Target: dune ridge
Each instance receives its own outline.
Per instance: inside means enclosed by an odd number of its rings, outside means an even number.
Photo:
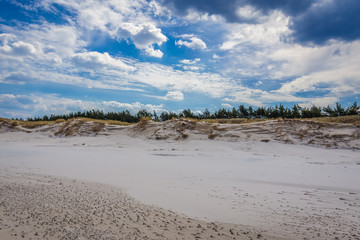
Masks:
[[[4,132],[11,131],[23,131],[28,133],[35,132],[43,132],[50,135],[59,137],[109,135],[115,132],[122,132],[130,136],[158,140],[174,140],[197,139],[204,139],[228,141],[255,141],[268,142],[273,141],[291,144],[318,146],[329,148],[351,149],[356,150],[360,150],[360,126],[353,124],[345,124],[303,120],[271,120],[253,123],[237,124],[225,124],[201,122],[184,119],[176,119],[163,122],[154,122],[150,120],[129,126],[123,126],[107,124],[102,122],[79,119],[74,119],[63,122],[32,128],[28,128],[21,126],[11,126],[11,124],[4,122],[0,123],[0,131]]]

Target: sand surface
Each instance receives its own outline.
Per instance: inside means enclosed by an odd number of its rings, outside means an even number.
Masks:
[[[0,137],[0,237],[10,238],[43,239],[44,233],[50,239],[99,239],[99,235],[106,239],[157,239],[208,239],[212,236],[217,239],[360,239],[360,173],[359,128],[350,126],[314,126],[307,123],[294,122],[289,125],[277,122],[247,126],[239,125],[219,125],[195,124],[184,121],[173,121],[166,124],[151,123],[147,126],[133,126],[129,127],[107,126],[94,133],[94,123],[85,123],[67,136],[58,130],[65,132],[64,126],[56,126],[27,130],[2,126]],[[295,127],[300,131],[291,132]],[[306,134],[298,133],[306,130]]]
[[[7,239],[209,239],[213,238],[230,239],[239,238],[243,239],[260,238],[263,231],[259,230],[255,231],[239,225],[200,221],[177,214],[171,211],[143,204],[130,197],[119,189],[111,186],[74,180],[63,179],[31,174],[2,174],[0,188],[1,193],[0,200],[0,217],[0,239]]]

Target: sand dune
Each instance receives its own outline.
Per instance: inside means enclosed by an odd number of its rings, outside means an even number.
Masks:
[[[5,122],[0,122],[0,132],[21,131],[29,133],[34,132],[43,132],[53,136],[85,136],[108,135],[115,131],[117,132],[122,131],[130,136],[158,140],[208,139],[212,140],[235,141],[257,141],[268,142],[273,141],[294,144],[318,146],[329,148],[352,149],[360,150],[360,126],[351,124],[339,124],[311,121],[287,119],[289,120],[274,120],[243,124],[218,124],[203,122],[199,122],[183,119],[180,120],[176,119],[164,122],[155,122],[149,121],[125,127],[125,126],[110,125],[94,121],[88,121],[80,119],[75,119],[48,126],[44,126],[32,129],[25,128],[21,126],[12,126]]]
[[[331,124],[288,120],[272,121],[249,124],[213,124],[183,120],[174,120],[163,123],[146,122],[141,124],[124,127],[80,120],[29,129],[1,122],[0,134],[0,239],[360,239],[360,188],[359,127],[345,124]]]

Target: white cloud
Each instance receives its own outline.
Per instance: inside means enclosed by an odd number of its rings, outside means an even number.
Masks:
[[[136,25],[131,23],[124,23],[119,30],[118,37],[124,39],[128,38],[132,40],[132,41],[136,47],[143,50],[150,56],[157,57],[161,58],[163,54],[160,50],[154,50],[153,45],[161,46],[163,42],[167,42],[167,37],[161,33],[161,30],[150,23],[144,23]]]
[[[196,64],[199,62],[200,62],[200,58],[196,58],[192,60],[186,59],[180,60],[179,62],[183,64],[182,68],[187,71],[197,71],[203,68],[199,66],[193,66]]]
[[[253,24],[242,23],[240,24],[236,23],[226,24],[225,26],[228,32],[225,37],[225,41],[220,46],[220,50],[223,50],[222,57],[222,63],[225,68],[224,71],[230,74],[234,74],[242,76],[262,76],[268,79],[268,75],[275,71],[277,66],[271,69],[270,65],[274,64],[274,62],[271,58],[271,54],[275,51],[282,48],[284,45],[283,39],[291,33],[289,29],[289,18],[280,12],[274,10],[269,16],[263,16],[261,23]]]
[[[200,70],[200,67],[194,66],[183,66],[183,69],[189,71],[196,71]]]
[[[136,25],[129,23],[124,23],[121,28],[121,30],[119,34],[124,33],[125,38],[129,37],[133,40],[135,45],[139,48],[145,48],[151,45],[155,44],[160,45],[164,42],[167,41],[167,37],[161,33],[161,30],[150,23],[145,23],[137,25]],[[119,36],[122,37],[124,36]]]
[[[184,98],[184,96],[182,92],[178,91],[170,91],[164,96],[147,95],[144,95],[144,96],[158,99],[168,101],[182,101]]]
[[[264,91],[258,99],[254,98],[256,95],[254,91],[235,93],[230,94],[229,100],[242,101],[259,105],[272,102],[301,102],[305,104],[320,103],[331,103],[335,100],[347,96],[356,96],[360,91],[360,57],[360,40],[347,43],[333,40],[322,46],[303,46],[284,41],[291,33],[289,26],[289,18],[280,12],[274,11],[268,16],[262,16],[259,24],[228,24],[229,33],[226,37],[226,41],[219,48],[224,51],[223,68],[223,72],[228,74],[247,77],[257,77],[260,81],[256,82],[255,86],[260,87],[267,84],[268,79],[281,82],[286,81],[279,89],[271,92]],[[312,97],[302,98],[294,96],[303,91],[313,91]]]
[[[247,20],[255,20],[259,21],[259,18],[262,17],[261,12],[260,12],[251,6],[249,5],[245,5],[247,6],[239,7],[236,11],[236,13],[240,19]]]
[[[139,0],[135,1],[129,0],[115,1],[117,0],[91,1],[82,1],[61,0],[53,2],[65,6],[76,14],[75,20],[81,30],[85,30],[87,32],[95,32],[99,30],[112,38],[120,40],[120,39],[129,40],[139,49],[144,51],[147,55],[155,57],[161,58],[163,54],[160,50],[155,50],[154,45],[160,46],[167,41],[167,38],[156,25],[155,21],[151,17],[152,14],[161,14],[163,11],[160,5],[155,3],[150,3],[146,1]],[[47,8],[50,3],[44,4]]]
[[[212,58],[215,59],[221,59],[221,57],[216,54],[213,54]]]
[[[227,103],[223,103],[220,105],[224,108],[228,108],[226,109],[233,108],[233,106]]]
[[[195,58],[194,60],[184,59],[179,61],[180,63],[187,64],[189,65],[198,63],[200,60],[200,58]]]
[[[147,104],[143,104],[139,102],[131,103],[123,103],[115,101],[103,101],[102,104],[106,109],[112,109],[116,111],[121,110],[128,110],[133,113],[135,113],[139,111],[140,110],[145,109],[149,111],[157,111],[155,112],[164,111],[164,109],[162,104],[158,105]]]
[[[3,25],[0,25],[0,30],[13,36],[9,41],[13,47],[17,48],[18,53],[31,53],[36,60],[41,61],[45,61],[45,63],[53,62],[54,63],[61,63],[63,59],[72,56],[77,51],[81,49],[88,44],[82,39],[82,33],[75,28],[77,27],[66,25],[53,25],[45,22],[41,24],[32,24],[19,27],[11,27]]]
[[[4,94],[0,94],[0,106],[7,106],[9,103],[12,109],[22,113],[27,113],[33,115],[54,113],[59,114],[68,112],[73,111],[92,109],[97,107],[96,103],[79,100],[70,99],[64,98],[60,98],[54,95],[49,95],[51,94],[41,96],[33,95],[22,95]]]
[[[235,89],[229,93],[224,99],[224,101],[232,102],[237,103],[246,103],[250,105],[259,107],[268,104],[266,103],[281,102],[285,103],[288,102],[298,102],[296,103],[305,102],[308,100],[307,98],[297,97],[290,94],[279,93],[275,92],[269,92],[257,89],[253,89],[246,87],[240,87],[238,86],[233,88]]]
[[[0,54],[11,55],[9,56],[16,57],[24,57],[35,54],[36,53],[36,49],[35,48],[32,44],[26,43],[22,41],[18,41],[16,42],[9,44],[11,45],[6,45],[0,46]]]
[[[356,95],[360,92],[360,70],[358,66],[360,66],[360,60],[358,56],[360,55],[360,41],[356,41],[351,43],[346,43],[334,41],[329,44],[321,47],[316,47],[288,46],[285,48],[274,52],[271,56],[272,60],[281,62],[273,77],[279,77],[300,76],[282,85],[278,92],[283,93],[292,94],[305,91],[326,91],[336,97]]]
[[[106,112],[113,111],[129,110],[133,114],[142,109],[147,109],[145,110],[160,112],[165,110],[162,104],[159,105],[145,104],[139,102],[129,103],[123,103],[115,101],[111,101],[95,102],[78,99],[65,98],[50,94],[46,94],[41,96],[33,95],[34,94],[28,95],[0,94],[0,106],[1,112],[5,113],[8,112],[8,114],[1,117],[30,117],[54,114],[63,114],[78,111],[85,111],[93,109],[98,109]],[[7,106],[11,106],[11,110],[7,109]]]
[[[347,96],[356,94],[360,92],[360,71],[357,67],[353,66],[349,67],[323,71],[303,76],[284,84],[277,92],[282,93],[287,93],[291,94],[299,92],[310,91],[330,91],[333,95],[338,96]]]
[[[169,92],[165,95],[164,100],[171,101],[182,101],[184,98],[184,96],[182,92],[178,91],[171,91]]]
[[[184,18],[188,21],[192,22],[203,21],[208,21],[211,16],[210,17],[208,13],[201,13],[197,11],[194,9],[189,9],[186,16]]]
[[[153,57],[162,58],[163,54],[164,53],[159,50],[155,50],[152,46],[150,46],[144,49],[144,50],[146,54]]]
[[[340,100],[336,97],[320,97],[318,98],[311,98],[304,102],[299,104],[301,107],[305,107],[309,108],[313,106],[321,107],[325,107],[329,105],[333,105]]]
[[[122,70],[127,71],[133,71],[136,69],[135,68],[126,64],[122,61],[118,59],[116,59],[110,56],[107,52],[103,53],[95,52],[84,52],[86,53],[81,53],[75,54],[72,58],[73,62],[78,66],[83,67],[89,69],[94,69],[105,68]]]
[[[181,40],[175,41],[175,45],[181,46],[185,46],[194,50],[198,50],[198,49],[202,50],[207,48],[207,47],[204,41],[203,41],[199,38],[191,34],[187,34],[179,36],[184,39],[186,40]]]
[[[135,66],[138,70],[133,73],[127,74],[126,79],[130,81],[140,82],[144,84],[149,85],[163,91],[195,92],[209,95],[213,97],[223,97],[229,90],[233,89],[235,83],[230,79],[216,73],[203,73],[191,71],[186,71],[176,70],[172,67],[154,63],[136,63]]]
[[[261,47],[261,49],[276,46],[281,43],[282,37],[287,35],[291,33],[289,29],[289,23],[290,19],[281,12],[274,11],[271,15],[268,16],[264,22],[256,24],[228,24],[229,33],[225,42],[221,45],[220,49],[225,50],[238,50],[235,48],[247,44],[254,46]]]
[[[3,45],[7,45],[9,41],[9,40],[14,39],[16,39],[16,36],[12,34],[5,33],[1,33],[0,36],[0,41],[1,41]]]

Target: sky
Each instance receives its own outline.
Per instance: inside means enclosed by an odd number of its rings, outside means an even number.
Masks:
[[[344,106],[349,106],[360,98],[360,1],[356,0],[178,0],[32,0],[26,1],[0,0],[0,117],[23,118],[97,109],[107,112],[128,110],[133,113],[142,109],[159,112],[166,111],[178,112],[189,108],[198,114],[207,108],[212,112],[220,108],[236,108],[241,104],[255,107],[282,104],[289,107],[295,104],[303,106],[333,106],[337,101]]]

